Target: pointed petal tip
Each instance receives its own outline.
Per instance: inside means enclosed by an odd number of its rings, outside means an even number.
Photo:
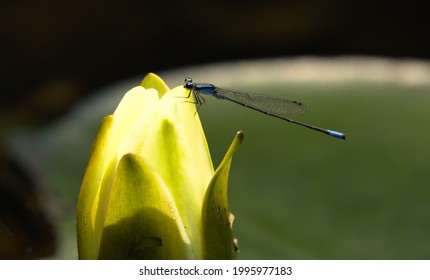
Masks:
[[[237,131],[234,141],[235,143],[236,141],[238,142],[234,144],[239,145],[242,143],[244,136],[244,132],[242,130],[238,130],[240,131]]]
[[[166,83],[157,75],[153,73],[148,73],[144,78],[141,83],[140,85],[145,88],[153,88],[157,90],[161,98],[166,92],[170,90]]]

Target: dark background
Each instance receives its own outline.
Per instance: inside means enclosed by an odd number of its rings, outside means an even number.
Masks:
[[[379,1],[362,0],[357,1],[324,0],[290,1],[265,0],[232,1],[222,0],[209,2],[201,1],[87,1],[77,0],[71,1],[35,0],[3,1],[0,5],[0,48],[2,101],[0,105],[2,124],[8,124],[19,119],[30,120],[54,116],[62,113],[80,97],[104,85],[132,76],[194,64],[218,61],[283,56],[312,55],[326,56],[349,55],[362,55],[423,58],[428,59],[430,55],[429,30],[424,6],[413,2]]]
[[[149,72],[154,72],[191,65],[230,60],[310,55],[331,57],[345,55],[361,55],[405,58],[430,59],[428,12],[422,3],[366,0],[356,1],[324,0],[290,1],[232,1],[220,0],[211,2],[197,1],[68,1],[2,0],[0,4],[0,58],[1,64],[0,141],[7,137],[8,131],[19,126],[37,126],[46,124],[66,113],[77,102],[98,89],[129,77],[142,76]],[[26,169],[0,146],[0,258],[34,258],[50,256],[55,250],[55,234],[37,198],[34,178],[28,174]]]

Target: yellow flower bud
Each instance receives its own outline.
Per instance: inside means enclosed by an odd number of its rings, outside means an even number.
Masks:
[[[205,136],[189,90],[181,86],[170,90],[160,78],[153,74],[148,74],[140,85],[127,92],[115,111],[104,119],[94,142],[90,158],[81,187],[77,209],[77,228],[79,259],[228,259],[234,257],[236,250],[231,228],[233,217],[229,210],[227,193],[228,177],[232,157],[243,138],[243,132],[238,132],[230,148],[218,169],[214,171]]]

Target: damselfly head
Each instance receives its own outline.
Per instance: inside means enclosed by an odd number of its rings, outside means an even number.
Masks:
[[[190,89],[194,86],[193,85],[192,78],[191,77],[187,77],[186,79],[185,77],[184,84],[185,82],[184,87]]]

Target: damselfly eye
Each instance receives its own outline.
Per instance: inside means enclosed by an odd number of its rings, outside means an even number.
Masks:
[[[186,78],[185,78],[184,82],[186,83],[184,84],[192,83],[192,78],[188,77]]]

